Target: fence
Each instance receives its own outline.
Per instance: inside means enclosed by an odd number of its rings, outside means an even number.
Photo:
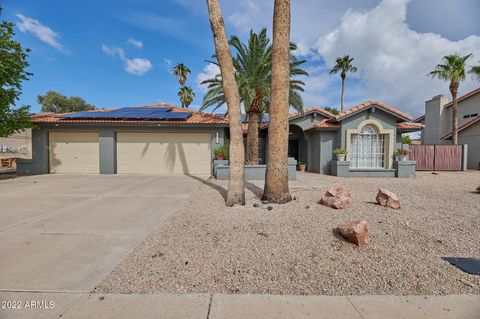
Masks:
[[[409,152],[409,160],[416,160],[416,170],[423,170],[458,171],[463,169],[464,159],[464,145],[409,145],[410,154]]]

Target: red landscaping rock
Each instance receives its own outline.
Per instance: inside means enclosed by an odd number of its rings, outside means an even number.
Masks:
[[[400,206],[400,201],[397,195],[392,192],[388,191],[389,190],[380,189],[376,197],[376,200],[379,205],[387,207],[394,209],[400,209],[401,205]]]
[[[345,188],[341,186],[334,186],[327,190],[323,197],[320,199],[319,203],[326,206],[337,209],[342,209],[350,207],[351,197],[351,193]]]
[[[361,247],[368,243],[368,238],[369,234],[367,222],[362,220],[352,220],[339,224],[337,227],[338,232],[347,240]]]

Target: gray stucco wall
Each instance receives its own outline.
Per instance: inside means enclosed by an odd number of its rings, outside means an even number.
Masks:
[[[468,146],[467,165],[467,169],[476,170],[480,169],[480,123],[477,123],[463,130],[459,134],[459,144],[467,144]]]
[[[308,145],[310,156],[310,158],[307,164],[307,170],[311,172],[315,172],[319,173],[320,171],[320,132],[318,131],[312,131],[306,135],[308,135]]]
[[[99,170],[101,174],[116,174],[116,132],[169,132],[178,133],[207,132],[211,132],[211,158],[214,159],[214,150],[223,144],[225,135],[225,127],[212,127],[208,128],[200,127],[184,127],[132,126],[104,126],[78,125],[65,126],[45,125],[41,125],[39,128],[32,131],[32,160],[27,160],[19,161],[17,167],[17,174],[49,174],[49,149],[48,132],[55,131],[94,131],[99,132],[99,153],[100,165]],[[218,132],[218,143],[216,143],[216,132]]]
[[[337,141],[336,142],[337,132],[335,131],[321,131],[320,138],[320,173],[327,174],[331,174],[331,162],[334,158],[333,152],[336,147]]]

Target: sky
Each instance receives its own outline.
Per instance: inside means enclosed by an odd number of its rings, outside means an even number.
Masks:
[[[75,0],[2,0],[3,11],[1,18],[15,23],[16,38],[23,46],[31,49],[28,59],[33,76],[23,84],[23,93],[18,105],[31,105],[33,112],[41,111],[36,98],[50,89],[69,96],[79,96],[98,107],[118,107],[160,103],[180,104],[177,95],[179,84],[171,72],[175,63],[184,63],[192,70],[186,84],[194,89],[196,96],[190,108],[198,109],[206,89],[200,82],[215,75],[219,70],[206,62],[215,53],[205,0],[119,0],[113,1]],[[425,101],[438,94],[449,95],[448,84],[426,76],[447,53],[474,54],[469,64],[480,64],[480,24],[478,20],[480,0],[294,0],[292,4],[292,23],[291,40],[298,45],[297,56],[308,61],[305,67],[311,76],[304,79],[306,85],[303,97],[306,109],[315,106],[340,106],[340,77],[329,74],[336,57],[348,54],[354,58],[353,64],[360,70],[346,79],[345,103],[347,108],[371,99],[376,99],[415,116],[423,114]],[[237,35],[246,40],[250,30],[258,31],[264,26],[271,32],[273,9],[273,0],[220,0],[228,35]],[[479,82],[470,75],[459,89],[460,95],[480,86]]]

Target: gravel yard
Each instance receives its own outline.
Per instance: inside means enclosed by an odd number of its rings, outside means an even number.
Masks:
[[[381,178],[342,178],[318,175],[328,185],[343,185],[352,192],[352,206],[344,210],[335,210],[316,203],[328,187],[317,189],[292,189],[292,193],[300,199],[284,205],[274,205],[271,211],[252,206],[260,201],[251,190],[247,192],[247,206],[242,208],[225,208],[221,188],[203,185],[195,192],[185,206],[163,223],[97,286],[96,291],[119,293],[240,293],[352,295],[361,294],[433,294],[480,293],[480,276],[469,275],[441,260],[442,256],[480,258],[480,194],[474,192],[480,181],[480,172],[442,172],[438,175],[417,171],[417,176],[409,179]],[[370,244],[360,249],[337,236],[332,230],[341,222],[350,219],[364,219],[370,224]],[[398,211],[375,205],[375,196],[379,187],[391,190],[400,197],[403,207]]]

